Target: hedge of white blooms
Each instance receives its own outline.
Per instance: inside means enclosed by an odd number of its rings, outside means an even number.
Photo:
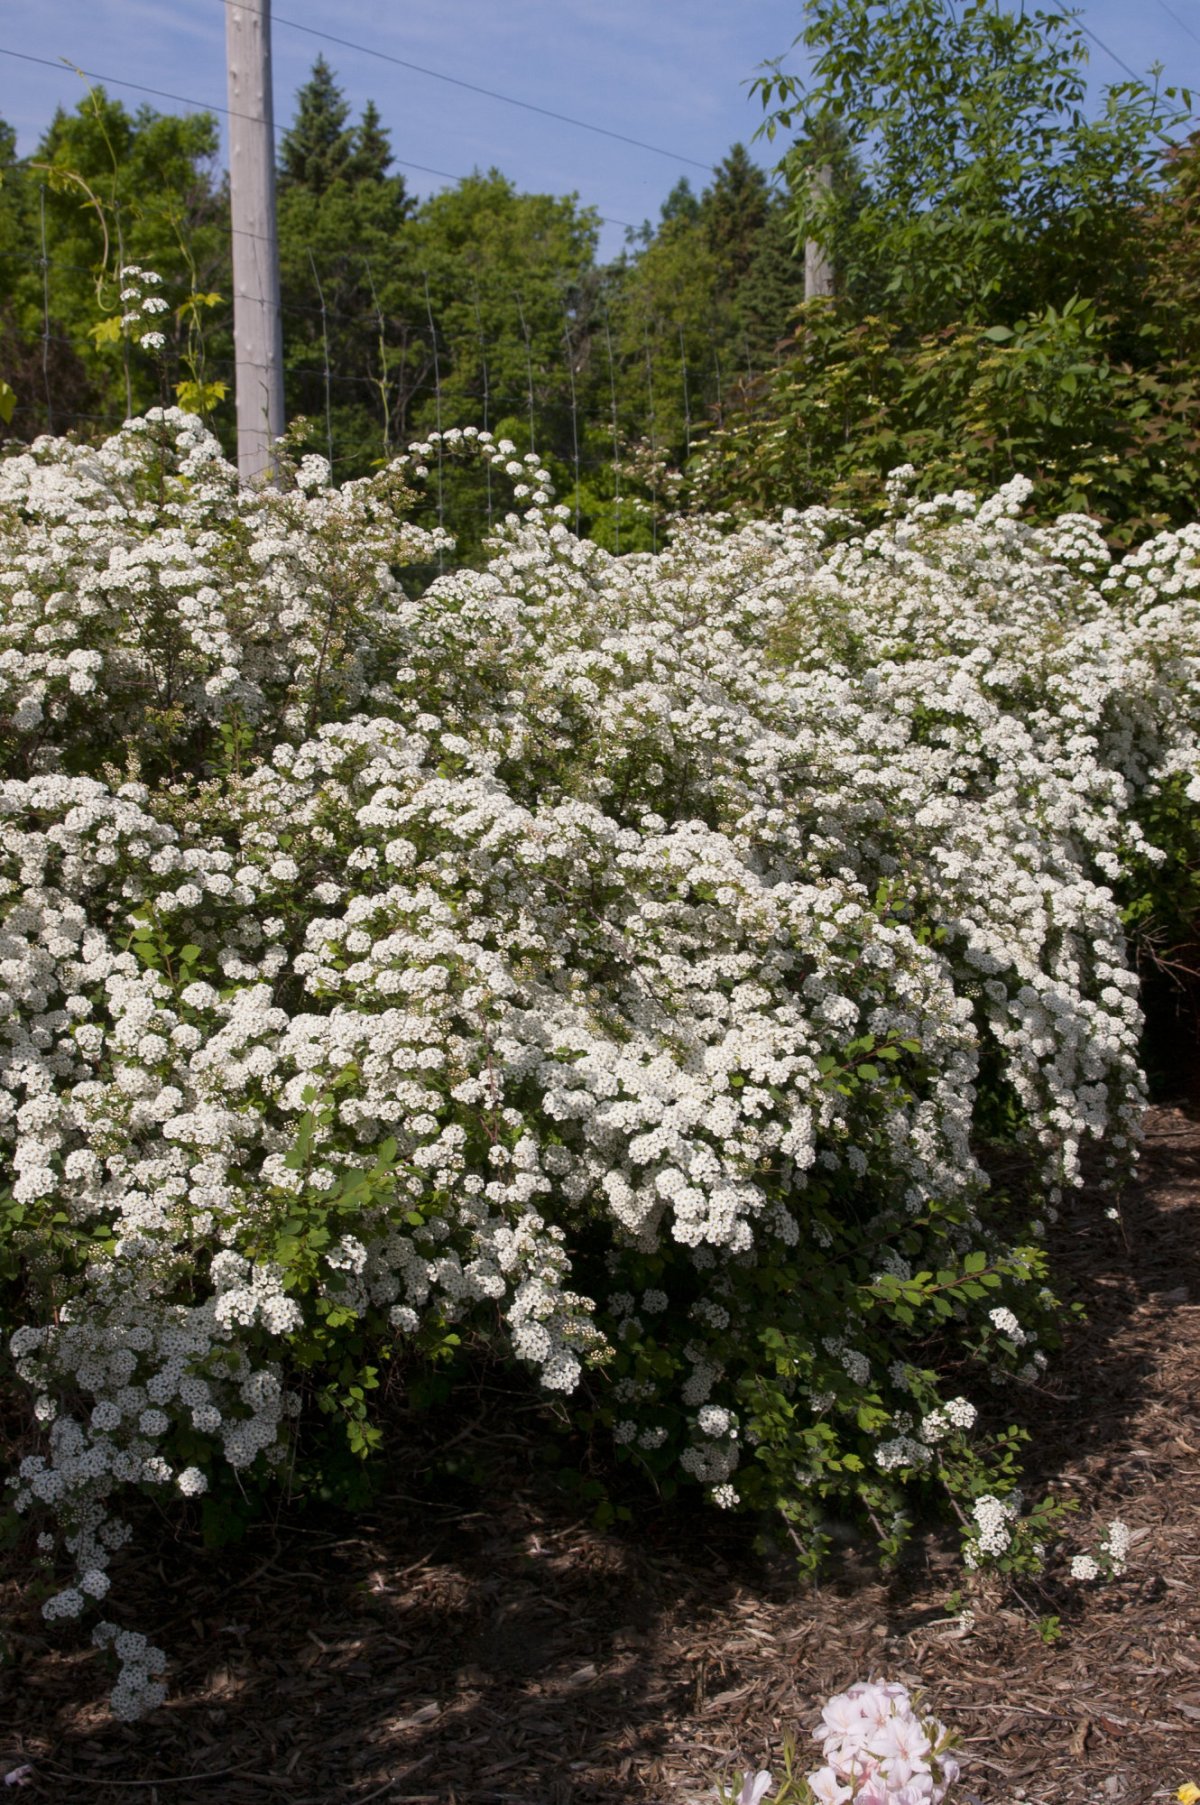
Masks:
[[[922,1492],[953,1493],[972,1560],[1016,1558],[1021,1518],[1003,1382],[1037,1383],[1057,1317],[1038,1240],[1091,1143],[1118,1179],[1134,1157],[1142,1103],[1138,1006],[1115,889],[1128,865],[1170,856],[1139,828],[1149,798],[1195,808],[1200,528],[1164,536],[1115,564],[1085,518],[1035,530],[1018,519],[1027,485],[909,505],[897,472],[891,520],[872,534],[820,508],[728,533],[719,522],[682,522],[665,552],[616,557],[571,534],[536,462],[482,433],[446,434],[439,454],[488,457],[519,499],[481,569],[422,576],[449,547],[407,517],[431,444],[371,479],[331,489],[323,460],[304,456],[278,487],[245,489],[197,419],[169,410],[92,448],[49,438],[0,460],[0,1148],[0,1265],[15,1375],[29,1396],[29,1442],[11,1493],[57,1579],[45,1615],[73,1618],[107,1595],[135,1493],[190,1500],[285,1468],[318,1403],[363,1454],[379,1439],[369,1395],[381,1359],[433,1358],[465,1336],[529,1370],[661,1487],[699,1481],[719,1506],[782,1510],[801,1546],[818,1552],[830,1517],[852,1508],[894,1552]],[[134,1717],[163,1696],[162,1654],[106,1618],[94,1633],[121,1661],[114,1708]],[[994,1183],[995,1151],[1033,1153],[1041,1179],[1033,1201]]]

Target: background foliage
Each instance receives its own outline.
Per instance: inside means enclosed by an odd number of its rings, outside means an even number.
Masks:
[[[748,508],[829,499],[870,512],[880,477],[900,462],[917,463],[926,492],[959,485],[982,490],[1020,471],[1036,479],[1038,508],[1092,512],[1118,543],[1194,516],[1200,471],[1200,403],[1194,327],[1197,139],[1177,141],[1192,108],[1188,92],[1129,81],[1108,88],[1095,115],[1085,111],[1086,37],[1069,13],[1010,11],[976,0],[958,9],[944,0],[811,0],[803,41],[815,57],[811,86],[773,69],[758,82],[769,136],[783,139],[795,238],[817,237],[833,261],[837,279],[834,301],[801,310],[782,366],[754,385],[745,405],[713,435],[697,483],[704,501]],[[811,179],[822,164],[835,171],[828,187]]]
[[[881,476],[903,461],[918,465],[926,490],[964,485],[985,491],[1019,472],[1035,477],[1037,508],[1089,510],[1116,544],[1192,517],[1200,472],[1198,139],[1187,136],[1190,94],[1125,80],[1087,108],[1087,40],[1071,15],[937,0],[809,0],[802,36],[814,62],[808,86],[770,65],[757,83],[767,134],[782,152],[773,183],[737,144],[698,194],[682,179],[613,263],[598,261],[598,217],[579,197],[524,194],[494,169],[421,200],[408,191],[373,103],[354,121],[331,68],[319,57],[280,144],[278,181],[288,409],[342,477],[363,473],[433,428],[479,424],[540,453],[582,529],[613,549],[652,549],[678,505],[743,513],[819,499],[871,512]],[[11,431],[97,430],[152,402],[174,398],[186,376],[231,386],[227,186],[215,163],[215,120],[132,113],[97,89],[52,122],[32,159],[17,161],[10,130],[0,129],[0,372],[11,387]],[[95,342],[97,321],[117,308],[114,270],[123,259],[159,270],[174,311],[167,350],[157,365],[120,340]],[[424,508],[456,531],[462,558],[474,562],[496,506],[487,472],[445,472]],[[837,276],[832,301],[803,306],[803,243],[820,240]],[[202,409],[229,450],[233,409],[214,392]]]

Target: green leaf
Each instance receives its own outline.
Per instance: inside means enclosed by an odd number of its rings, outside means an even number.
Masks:
[[[224,400],[228,392],[227,384],[222,381],[202,382],[185,378],[175,385],[175,394],[179,405],[184,411],[206,416],[218,402]]]

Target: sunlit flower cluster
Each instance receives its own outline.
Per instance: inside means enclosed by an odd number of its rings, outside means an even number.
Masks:
[[[785,1774],[777,1786],[771,1771],[744,1772],[737,1793],[722,1786],[715,1788],[720,1805],[843,1805],[939,1805],[960,1777],[960,1763],[952,1751],[954,1739],[938,1719],[920,1710],[918,1701],[901,1682],[878,1681],[856,1683],[827,1702],[812,1737],[822,1745],[823,1765],[802,1777],[794,1769],[794,1748],[785,1743]]]
[[[817,1805],[841,1805],[852,1799],[855,1805],[938,1805],[960,1774],[959,1762],[949,1751],[949,1740],[945,1726],[935,1718],[921,1714],[905,1686],[897,1682],[858,1682],[823,1706],[822,1721],[812,1735],[822,1744],[823,1766],[808,1775],[808,1786]]]
[[[162,280],[159,274],[136,265],[123,265],[118,272],[121,331],[146,350],[156,352],[164,348],[167,339],[161,329],[161,316],[169,310],[167,301],[157,292]]]
[[[805,1448],[781,1463],[790,1493],[847,1485],[831,1436],[854,1433],[872,1511],[900,1523],[904,1484],[942,1474],[975,1432],[976,1405],[911,1360],[912,1332],[888,1304],[928,1268],[976,1260],[984,1279],[954,1292],[958,1345],[994,1374],[1040,1373],[1041,1273],[990,1222],[986,1145],[997,1118],[1039,1158],[1050,1206],[1096,1144],[1117,1176],[1133,1158],[1144,1091],[1137,1059],[1139,1013],[1113,886],[1130,855],[1153,859],[1131,811],[1138,796],[1195,768],[1196,532],[1176,535],[1112,568],[1086,522],[1033,532],[1016,519],[1023,490],[916,505],[868,536],[823,509],[724,535],[691,522],[662,555],[616,558],[569,533],[538,461],[483,433],[446,434],[442,455],[483,455],[528,493],[497,535],[486,568],[421,579],[449,543],[405,519],[433,441],[370,480],[333,489],[318,458],[278,488],[245,490],[197,419],[169,411],[92,448],[46,439],[0,464],[0,1020],[0,1146],[11,1193],[0,1227],[23,1272],[11,1356],[30,1397],[31,1440],[14,1488],[19,1510],[47,1515],[74,1570],[46,1614],[73,1618],[99,1596],[125,1539],[121,1491],[192,1500],[224,1478],[283,1464],[305,1406],[291,1345],[349,1327],[403,1354],[469,1328],[560,1394],[609,1369],[598,1412],[626,1457],[705,1485],[718,1505],[761,1504],[772,1417],[757,1386],[762,1330]],[[1007,1536],[1011,1500],[979,1498],[978,1553]],[[120,1710],[157,1695],[160,1669],[135,1650]]]

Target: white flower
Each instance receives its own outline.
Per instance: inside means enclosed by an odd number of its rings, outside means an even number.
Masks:
[[[1007,1307],[997,1307],[988,1312],[989,1319],[999,1332],[1006,1335],[1019,1346],[1023,1345],[1027,1338],[1020,1326],[1015,1314]]]
[[[1102,1554],[1107,1558],[1115,1577],[1125,1573],[1132,1537],[1129,1528],[1121,1520],[1112,1520],[1100,1544]]]
[[[715,1438],[736,1434],[736,1421],[729,1411],[719,1406],[709,1404],[702,1407],[698,1413],[697,1422],[702,1433]]]
[[[852,1787],[848,1784],[842,1784],[831,1767],[825,1766],[808,1774],[807,1783],[819,1805],[841,1805],[852,1797]]]

